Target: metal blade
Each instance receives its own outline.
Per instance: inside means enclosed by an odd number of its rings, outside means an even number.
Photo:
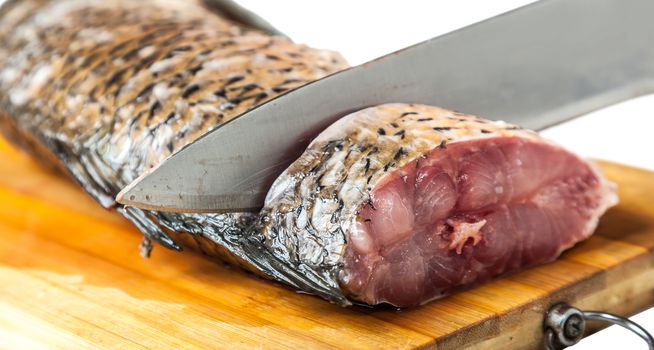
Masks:
[[[500,119],[534,129],[540,129],[604,106],[654,90],[654,0],[548,0],[536,3],[411,47],[307,85],[258,107],[211,132],[179,152],[149,174],[145,174],[119,194],[118,201],[127,205],[148,209],[193,212],[203,211],[214,212],[259,208],[271,183],[301,152],[312,137],[340,116],[364,107],[390,102],[411,102],[435,105],[493,119]]]

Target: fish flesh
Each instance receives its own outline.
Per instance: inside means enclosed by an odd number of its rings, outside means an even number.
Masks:
[[[272,185],[261,213],[200,214],[147,211],[122,206],[113,200],[123,187],[205,133],[260,103],[348,66],[339,54],[292,43],[289,39],[252,29],[221,17],[202,3],[171,0],[131,1],[27,0],[7,2],[0,11],[0,126],[8,138],[65,171],[105,208],[113,208],[134,223],[144,235],[142,254],[149,255],[152,240],[172,249],[191,248],[341,305],[386,303],[402,307],[417,305],[503,274],[555,259],[564,250],[592,234],[600,215],[617,201],[614,188],[591,164],[522,128],[424,105],[396,104],[376,106],[350,114],[326,129]]]
[[[386,303],[401,307],[415,306],[506,273],[554,260],[564,250],[591,235],[601,215],[617,202],[614,185],[606,180],[593,165],[529,131],[503,122],[495,122],[430,106],[407,104],[387,104],[358,111],[334,123],[316,138],[302,155],[273,183],[256,225],[267,245],[285,259],[307,268],[331,270],[332,284],[349,299],[372,305]]]

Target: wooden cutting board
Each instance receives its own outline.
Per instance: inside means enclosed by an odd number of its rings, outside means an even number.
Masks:
[[[0,317],[0,348],[15,349],[42,348],[154,348],[158,349],[229,348],[280,348],[303,349],[330,348],[358,349],[445,348],[535,348],[543,341],[541,325],[544,311],[554,302],[565,301],[581,308],[606,310],[627,316],[654,303],[654,173],[613,164],[602,163],[602,167],[611,179],[620,185],[621,204],[605,215],[595,236],[566,253],[556,262],[524,271],[421,307],[402,311],[387,309],[341,308],[314,297],[298,294],[283,287],[188,252],[180,254],[157,247],[149,261],[138,256],[139,232],[116,214],[102,209],[75,184],[43,169],[0,139]]]

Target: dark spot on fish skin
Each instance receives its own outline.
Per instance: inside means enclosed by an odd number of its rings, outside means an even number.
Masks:
[[[370,182],[372,179],[372,175],[371,175],[367,178],[367,182],[365,183],[370,184]]]
[[[272,88],[272,91],[276,93],[281,93],[289,90],[288,88],[280,87],[276,87]]]
[[[105,86],[111,86],[119,82],[128,69],[122,69],[112,75],[109,80],[105,83]]]
[[[192,84],[184,90],[182,94],[182,98],[186,99],[196,92],[200,90],[200,86],[196,84]]]
[[[244,93],[255,89],[260,88],[260,86],[254,83],[251,83],[244,85],[242,88],[243,91],[242,94]]]
[[[204,67],[202,65],[198,65],[194,67],[188,69],[189,74],[192,76],[193,76]]]
[[[129,128],[132,128],[140,119],[144,114],[144,111],[140,111],[135,117],[131,118],[130,122],[129,123]],[[113,127],[116,124],[112,124],[112,129]]]
[[[442,140],[438,147],[441,149],[446,149],[446,141],[444,140]]]
[[[301,205],[297,207],[295,211],[296,215],[299,216],[302,211],[303,207],[302,205]]]
[[[165,123],[174,118],[175,116],[175,112],[170,112],[172,113],[169,113],[164,122]],[[161,125],[160,123],[157,127]]]
[[[214,94],[215,96],[223,98],[223,99],[227,99],[226,92],[224,89],[220,89],[222,90],[215,91]]]
[[[202,51],[198,54],[202,56],[207,55],[212,52],[212,49],[209,49]]]
[[[161,105],[157,100],[156,102],[152,104],[149,110],[149,115],[148,120],[152,119],[156,113],[160,110],[162,106]]]
[[[136,100],[139,101],[143,100],[143,98],[147,95],[149,95],[153,88],[155,84],[154,83],[150,83],[138,93]]]
[[[338,204],[339,204],[336,210],[332,213],[330,221],[332,223],[337,223],[339,220],[339,215],[342,210],[343,209],[345,204],[343,200],[339,198],[338,200]]]
[[[384,136],[382,135],[386,135],[386,133],[384,129],[383,128],[379,128],[377,131],[378,134]]]
[[[270,60],[280,60],[280,58],[278,56],[270,54],[266,54],[265,57]]]
[[[454,128],[450,127],[433,127],[433,130],[438,131],[448,131]]]
[[[192,47],[191,45],[187,45],[179,47],[173,49],[173,51],[178,51],[180,52],[189,51],[193,48]]]
[[[171,121],[173,121],[176,114],[173,112],[174,113],[170,113],[164,121],[165,124],[170,124]]]
[[[416,115],[420,113],[414,112],[405,112],[401,114],[400,117],[400,118],[404,117],[408,115]]]
[[[481,129],[480,132],[484,134],[487,134],[492,132],[490,131],[485,129]]]
[[[90,98],[91,98],[95,101],[97,100],[96,96],[98,88],[98,86],[94,86],[90,92],[89,93]]]
[[[505,129],[507,130],[519,130],[523,128],[519,126],[512,126],[507,128]]]
[[[119,51],[126,47],[130,42],[130,40],[123,42],[115,46],[108,52],[110,56],[111,56],[115,54]]]
[[[392,127],[397,128],[400,126],[396,123],[394,122],[390,124]]]
[[[262,92],[257,95],[256,94],[255,100],[255,104],[259,102],[268,97],[268,94],[264,92]]]
[[[167,143],[167,148],[169,152],[169,153],[173,153],[174,149],[174,146],[172,142],[168,142],[170,143]]]
[[[394,136],[402,136],[402,140],[403,139],[405,134],[405,130],[403,129],[399,131],[394,134]]]
[[[370,158],[366,158],[365,160],[365,164],[364,169],[365,169],[364,173],[368,173],[368,172],[370,168]]]
[[[230,39],[220,43],[220,46],[223,47],[229,46],[236,45],[236,42],[234,40]]]
[[[314,167],[309,170],[309,175],[315,175],[322,167],[324,163],[325,162],[319,162],[319,163],[314,166]]]
[[[287,55],[288,56],[292,58],[298,58],[302,57],[302,55],[298,53],[290,52],[288,52]]]
[[[297,79],[286,79],[288,80],[284,80],[281,84],[282,85],[284,85],[292,83],[301,82],[301,80]]]
[[[289,72],[293,71],[293,67],[287,67],[285,68],[281,68],[276,70],[277,72],[284,73],[291,73]]]
[[[351,147],[347,152],[345,157],[343,161],[344,162],[346,162],[352,153],[353,149]]]
[[[371,209],[375,210],[376,212],[376,208],[373,203],[371,199],[370,198],[367,202],[367,205],[369,205]]]
[[[394,156],[394,160],[397,161],[403,157],[403,156],[407,154],[407,151],[402,147],[400,147]]]
[[[225,86],[227,86],[242,80],[246,78],[243,76],[238,75],[230,78],[226,81]]]
[[[434,119],[432,118],[420,118],[416,120],[419,122],[430,121]]]
[[[323,187],[321,183],[322,179],[324,175],[324,173],[320,175],[319,175],[317,179],[316,180],[316,184],[317,184],[315,192],[317,193],[321,191]]]
[[[388,162],[390,163],[387,163],[384,167],[383,171],[386,172],[387,172],[390,167],[394,165],[394,163],[392,162]]]
[[[177,82],[183,80],[184,76],[182,73],[178,73],[174,75],[173,79]]]
[[[122,57],[123,60],[128,61],[129,61],[135,57],[141,49],[140,46],[129,51],[124,55]]]
[[[98,53],[94,53],[84,59],[80,65],[81,68],[86,68],[90,66],[98,57],[99,54]]]

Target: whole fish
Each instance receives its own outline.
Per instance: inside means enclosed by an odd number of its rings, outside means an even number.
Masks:
[[[27,0],[10,2],[0,9],[0,118],[6,136],[66,171],[106,208],[115,208],[144,232],[143,254],[149,254],[151,239],[171,249],[190,247],[342,305],[388,303],[399,306],[417,305],[507,272],[552,260],[563,250],[592,234],[600,214],[617,201],[613,187],[590,164],[521,128],[427,106],[398,104],[378,106],[353,113],[326,129],[273,184],[261,213],[202,214],[147,212],[118,205],[113,198],[124,186],[198,137],[250,108],[284,92],[346,67],[344,60],[337,53],[311,49],[283,38],[245,27],[221,17],[199,3],[169,0],[135,1]]]

